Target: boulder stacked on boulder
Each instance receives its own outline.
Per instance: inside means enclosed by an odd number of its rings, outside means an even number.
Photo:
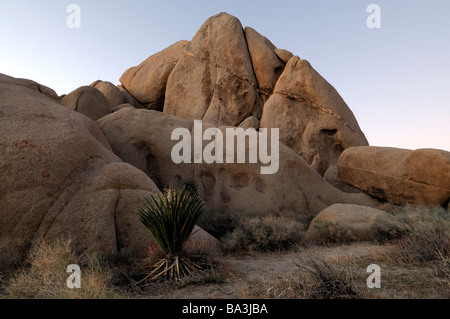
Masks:
[[[262,103],[247,44],[244,31],[238,19],[227,14],[223,13],[210,18],[206,21],[183,51],[179,60],[169,77],[167,82],[166,95],[164,106],[164,113],[171,114],[191,120],[200,120],[217,125],[237,125],[250,115],[254,115],[260,118],[262,110]]]
[[[181,41],[150,57],[140,65],[126,71],[120,79],[123,85],[137,100],[148,108],[161,110],[165,113],[191,120],[201,120],[219,126],[225,125],[238,126],[249,118],[261,121],[261,128],[280,128],[280,141],[300,155],[323,176],[330,165],[336,165],[341,152],[351,146],[368,145],[367,141],[351,111],[333,87],[314,70],[308,62],[292,55],[289,51],[277,49],[273,43],[250,27],[243,28],[238,19],[225,13],[221,13],[208,19],[201,27],[190,42]]]

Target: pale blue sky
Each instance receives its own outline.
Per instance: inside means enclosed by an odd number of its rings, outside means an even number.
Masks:
[[[271,40],[277,47],[287,49],[307,60],[337,89],[352,110],[371,145],[400,147],[413,149],[430,147],[450,150],[450,0],[389,0],[243,1],[201,1],[85,0],[0,0],[0,73],[31,79],[51,87],[59,94],[68,93],[78,87],[100,79],[119,84],[119,78],[126,69],[139,63],[149,56],[182,39],[190,40],[201,25],[208,17],[223,11],[238,17],[244,26],[251,26]],[[367,29],[367,6],[373,2],[381,7],[381,29]],[[81,7],[81,29],[68,29],[66,7],[73,2]]]

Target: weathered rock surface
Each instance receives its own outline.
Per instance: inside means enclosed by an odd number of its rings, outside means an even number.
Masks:
[[[9,78],[13,81],[18,81],[24,86],[37,90],[43,94],[51,98],[51,99],[58,100],[60,99],[56,92],[52,89],[48,87],[34,81],[27,79],[17,79]],[[2,74],[2,77],[9,77],[7,76]]]
[[[221,13],[208,19],[198,31],[190,43],[186,46],[185,50],[169,77],[167,82],[166,97],[164,105],[164,113],[175,115],[190,120],[200,120],[217,125],[238,125],[251,114],[260,119],[262,110],[262,102],[257,90],[258,88],[256,79],[242,26],[238,19],[225,13]]]
[[[134,107],[134,106],[128,103],[124,103],[124,104],[119,105],[115,107],[112,109],[112,113],[116,112],[124,108],[129,107]]]
[[[345,239],[350,240],[358,240],[362,241],[371,240],[374,238],[373,229],[373,225],[376,220],[380,218],[387,218],[391,215],[381,210],[365,206],[345,204],[334,204],[320,212],[312,221],[305,235],[306,239],[314,241],[318,241],[325,240],[324,236],[329,236],[329,231],[333,232],[338,236],[345,236]]]
[[[162,110],[164,103],[167,80],[170,74],[174,68],[182,53],[189,41],[180,41],[167,48],[151,56],[139,65],[129,69],[121,76],[120,81],[125,89],[135,98],[148,109],[153,109]]]
[[[88,118],[63,106],[35,87],[30,87],[29,82],[0,75],[0,267],[8,267],[22,261],[30,248],[41,240],[51,241],[60,238],[71,240],[77,252],[107,254],[129,251],[138,255],[146,252],[146,248],[153,242],[153,238],[140,221],[137,212],[143,201],[143,197],[158,193],[158,189],[151,179],[141,171],[127,163],[123,163],[112,151],[108,143],[98,126]]]
[[[329,184],[299,156],[284,145],[280,145],[278,173],[270,175],[262,175],[260,171],[261,163],[251,164],[225,163],[175,164],[172,159],[172,147],[179,142],[170,138],[174,128],[187,128],[193,137],[193,121],[188,120],[154,111],[126,108],[100,119],[97,123],[104,133],[115,153],[123,160],[133,165],[148,174],[160,188],[169,185],[180,187],[186,184],[194,184],[205,201],[205,208],[211,217],[206,223],[199,225],[209,232],[208,225],[214,223],[212,215],[227,212],[237,214],[282,215],[304,221],[311,214],[315,215],[333,203],[350,203],[366,205],[377,205],[367,194],[348,194],[340,191]],[[203,123],[203,130],[214,126]],[[225,139],[225,127],[219,127]],[[205,141],[203,146],[211,142]],[[248,142],[246,151],[248,156]]]
[[[322,175],[324,174],[330,165],[336,165],[343,150],[353,146],[369,145],[353,114],[336,90],[322,77],[316,72],[306,60],[301,60],[297,57],[293,57],[289,61],[276,85],[274,93],[265,104],[262,118],[260,124],[261,128],[280,128],[280,141],[303,157],[308,163]]]
[[[277,81],[284,69],[285,65],[278,57],[275,52],[276,48],[271,41],[257,32],[257,31],[250,27],[245,27],[245,34],[253,67],[260,90],[264,96],[270,96],[274,89]]]
[[[94,121],[102,117],[107,114],[111,113],[111,107],[108,101],[101,91],[95,88],[90,86],[82,86],[61,99],[60,103],[71,110],[78,112],[87,116]]]
[[[421,204],[425,205],[446,204],[450,197],[450,153],[442,150],[428,149],[411,150],[383,147],[353,147],[343,152],[338,164],[339,175],[342,181],[380,199],[396,204]]]

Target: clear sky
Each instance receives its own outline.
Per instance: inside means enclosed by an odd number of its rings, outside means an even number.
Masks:
[[[119,84],[119,78],[125,70],[140,63],[149,56],[182,39],[190,40],[208,17],[224,11],[239,18],[244,27],[251,26],[271,40],[277,47],[287,49],[306,60],[337,89],[352,110],[371,145],[407,148],[438,148],[450,151],[450,0],[334,0],[256,1],[170,0],[164,1],[122,0],[0,0],[0,72],[16,77],[29,78],[52,88],[60,95],[99,79]],[[379,4],[381,11],[381,29],[369,29],[366,24],[368,4]],[[81,29],[69,29],[65,21],[70,14],[65,11],[71,3],[81,6]]]

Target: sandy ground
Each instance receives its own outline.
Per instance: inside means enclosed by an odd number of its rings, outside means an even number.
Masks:
[[[299,270],[295,263],[304,254],[308,254],[312,252],[320,255],[323,259],[334,263],[345,262],[348,260],[366,258],[368,265],[372,256],[382,253],[388,249],[383,246],[375,245],[371,243],[359,243],[351,245],[327,247],[319,246],[315,246],[300,252],[274,253],[254,254],[242,256],[229,256],[219,257],[220,271],[224,278],[224,282],[220,283],[204,284],[199,285],[195,284],[187,285],[186,287],[173,289],[160,289],[158,294],[158,289],[145,298],[197,299],[198,298],[224,299],[231,298],[260,298],[262,294],[252,295],[259,290],[270,289],[270,285],[275,281],[289,280],[298,274]]]

